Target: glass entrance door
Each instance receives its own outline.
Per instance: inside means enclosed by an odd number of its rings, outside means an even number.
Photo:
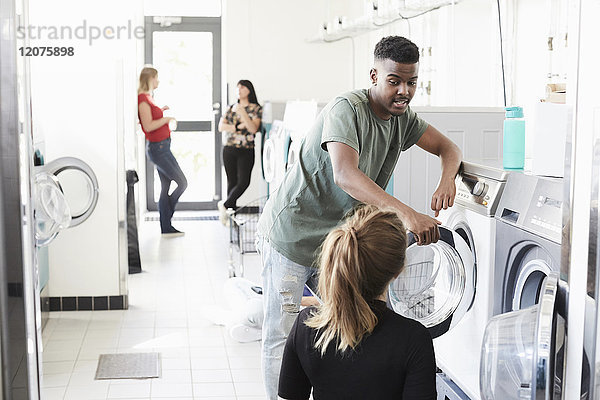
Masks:
[[[220,140],[218,140],[216,126],[220,117],[221,81],[221,55],[220,18],[185,18],[146,17],[146,39],[145,60],[159,71],[160,85],[154,95],[155,102],[160,106],[169,106],[169,110],[165,111],[165,116],[172,116],[178,121],[176,130],[172,134],[171,149],[187,178],[188,187],[180,199],[177,210],[191,210],[214,209],[221,196]],[[148,210],[157,210],[157,203],[160,192],[160,181],[154,165],[146,159],[146,190]]]

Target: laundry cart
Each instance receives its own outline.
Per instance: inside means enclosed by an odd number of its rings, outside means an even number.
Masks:
[[[250,253],[257,253],[255,242],[258,221],[267,198],[266,196],[255,200],[237,209],[236,211],[229,214],[230,241],[229,248],[229,277],[244,276],[244,255]]]

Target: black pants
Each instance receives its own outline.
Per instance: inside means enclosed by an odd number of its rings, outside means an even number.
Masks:
[[[255,159],[255,149],[250,149],[238,148],[231,146],[223,146],[223,162],[227,178],[227,198],[223,205],[227,208],[236,208],[236,201],[244,192],[248,187],[250,183],[251,174]]]

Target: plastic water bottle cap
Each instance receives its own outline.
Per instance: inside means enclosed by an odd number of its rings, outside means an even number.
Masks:
[[[506,113],[505,114],[506,118],[523,118],[524,116],[522,107],[515,106],[513,107],[506,107],[505,109]]]

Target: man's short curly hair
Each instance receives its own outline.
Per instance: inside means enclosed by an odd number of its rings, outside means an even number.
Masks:
[[[384,60],[389,59],[395,62],[405,64],[413,64],[419,62],[419,49],[412,41],[400,36],[387,36],[380,40],[375,47],[374,54],[375,60]]]

